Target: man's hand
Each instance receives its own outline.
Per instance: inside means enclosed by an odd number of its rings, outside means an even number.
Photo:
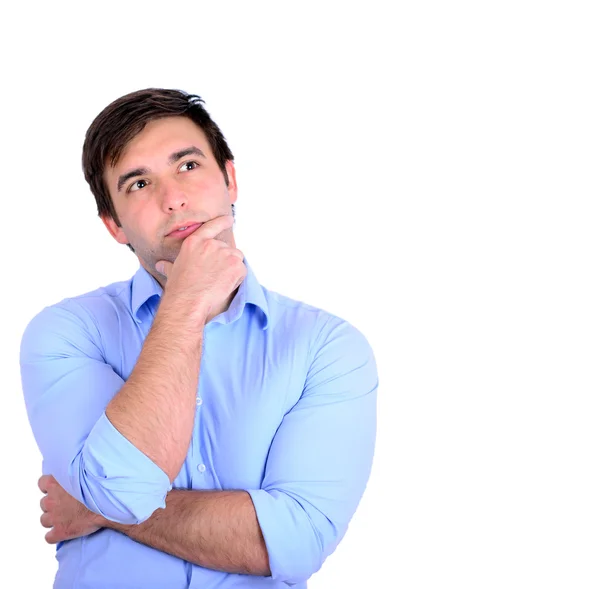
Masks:
[[[45,495],[40,502],[43,513],[40,519],[42,526],[46,528],[52,528],[45,536],[46,541],[51,544],[91,534],[104,526],[106,520],[97,514],[91,511],[65,491],[51,475],[43,475],[38,482],[38,486]]]
[[[223,237],[233,224],[233,215],[223,215],[206,222],[184,239],[179,253],[174,263],[164,260],[157,261],[156,270],[167,278],[164,299],[171,299],[175,301],[177,308],[185,307],[191,310],[199,306],[202,318],[208,316],[212,309],[216,309],[226,301],[231,293],[235,291],[243,281],[247,273],[244,263],[244,255],[240,250],[229,245]]]

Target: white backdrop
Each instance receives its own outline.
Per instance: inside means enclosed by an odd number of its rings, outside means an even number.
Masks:
[[[239,189],[235,239],[265,287],[333,312],[359,327],[374,348],[380,374],[378,443],[371,481],[345,540],[308,584],[313,589],[352,587],[444,588],[599,587],[600,533],[598,355],[600,344],[598,258],[600,109],[598,17],[591,2],[371,2],[358,3],[197,2],[157,5],[148,2],[30,3],[3,8],[1,44],[2,185],[1,260],[3,402],[0,417],[2,536],[0,587],[50,587],[55,571],[54,549],[43,541],[37,485],[41,460],[27,421],[20,385],[18,350],[23,327],[42,307],[132,275],[138,266],[134,255],[114,242],[96,215],[94,200],[81,174],[80,155],[85,130],[102,107],[124,93],[148,86],[174,87],[201,94],[236,155]]]

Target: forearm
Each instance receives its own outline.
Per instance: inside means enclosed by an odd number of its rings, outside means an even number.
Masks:
[[[204,323],[186,312],[163,301],[135,366],[128,380],[107,406],[106,415],[116,429],[163,470],[172,482],[179,472],[189,447],[195,415],[195,400],[198,383],[201,358]]]
[[[174,490],[167,495],[166,508],[155,512],[148,520],[138,525],[126,525],[104,522],[105,526],[125,534],[134,540],[206,568],[232,573],[270,576],[268,555],[251,497],[244,491],[208,491]]]

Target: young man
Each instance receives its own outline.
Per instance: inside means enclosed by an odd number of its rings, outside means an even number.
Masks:
[[[118,588],[303,587],[341,540],[364,491],[371,468],[375,440],[377,372],[373,353],[365,337],[345,320],[262,287],[235,242],[232,229],[237,188],[233,156],[223,136],[197,96],[173,90],[149,89],[128,94],[106,107],[89,127],[83,149],[83,168],[101,218],[111,235],[134,252],[141,266],[132,278],[46,307],[27,325],[21,344],[21,375],[29,419],[43,458],[41,520],[48,543],[57,543],[58,571],[54,587]]]

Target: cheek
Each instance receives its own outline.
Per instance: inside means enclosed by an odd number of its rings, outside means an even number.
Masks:
[[[194,178],[190,178],[186,183],[186,189],[190,190],[189,194],[197,194],[206,197],[221,195],[225,186],[222,175],[210,174],[212,175],[199,175]]]
[[[138,243],[143,242],[155,242],[157,232],[156,225],[156,220],[141,208],[139,211],[129,215],[127,222],[123,222],[123,227],[128,237],[132,242],[137,241]]]

